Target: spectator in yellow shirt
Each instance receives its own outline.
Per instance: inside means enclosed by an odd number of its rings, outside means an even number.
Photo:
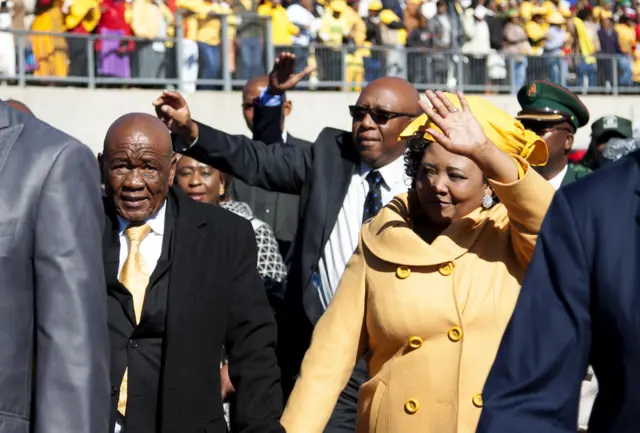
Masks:
[[[232,13],[231,9],[227,4],[216,1],[204,0],[198,14],[198,29],[196,39],[198,44],[200,64],[199,71],[199,78],[206,80],[221,79],[221,34],[222,24],[219,15],[228,15]],[[218,85],[210,83],[206,83],[199,87],[204,90],[212,90],[221,87]],[[233,21],[233,17],[228,17],[228,22]]]
[[[289,20],[286,10],[282,5],[280,0],[270,0],[259,6],[257,14],[271,17],[271,33],[273,46],[283,46],[287,47],[293,44],[293,37],[300,34],[300,29]]]
[[[618,67],[620,71],[620,75],[619,84],[622,86],[633,86],[632,73],[632,59],[634,54],[636,42],[636,36],[634,24],[629,16],[624,15],[619,18],[619,23],[614,26],[615,30],[618,35],[619,46],[622,54],[618,59]]]

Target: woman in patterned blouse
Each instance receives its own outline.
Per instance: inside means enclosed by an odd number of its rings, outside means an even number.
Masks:
[[[231,200],[227,191],[231,177],[211,167],[186,156],[181,156],[177,164],[175,183],[181,190],[195,200],[220,206],[243,217],[251,222],[255,232],[258,255],[258,264],[257,269],[263,280],[268,294],[277,288],[277,285],[282,284],[286,278],[287,272],[283,259],[279,252],[278,245],[272,229],[268,224],[255,218],[248,204]]]

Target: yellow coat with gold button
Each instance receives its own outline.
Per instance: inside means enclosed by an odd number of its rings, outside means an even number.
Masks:
[[[516,158],[525,173],[517,182],[507,185],[489,181],[500,202],[488,210],[478,209],[449,227],[429,245],[412,230],[413,216],[421,212],[414,192],[398,196],[375,217],[363,226],[358,249],[350,261],[333,300],[315,328],[311,345],[302,364],[300,375],[281,420],[288,433],[322,433],[338,397],[348,380],[357,361],[368,347],[367,361],[371,379],[360,388],[357,424],[357,433],[475,433],[483,402],[481,392],[519,293],[523,276],[531,258],[542,222],[555,190],[522,159]]]

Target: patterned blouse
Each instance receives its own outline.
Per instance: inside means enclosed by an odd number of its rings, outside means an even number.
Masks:
[[[249,205],[243,202],[233,201],[220,202],[220,206],[250,221],[254,229],[256,239],[258,255],[258,260],[257,269],[264,282],[267,293],[278,289],[281,284],[283,284],[287,276],[287,269],[280,253],[278,244],[274,234],[270,226],[266,223],[254,217],[251,209]]]

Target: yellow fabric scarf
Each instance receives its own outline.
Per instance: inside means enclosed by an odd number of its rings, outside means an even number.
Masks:
[[[517,155],[525,159],[533,166],[541,166],[547,164],[548,154],[547,146],[543,139],[531,131],[525,129],[519,121],[498,108],[482,97],[470,95],[465,97],[471,111],[478,121],[489,139],[504,152],[511,155]],[[436,141],[425,130],[429,128],[439,131],[441,130],[424,114],[415,119],[400,135],[398,139],[405,139],[420,133],[428,141]],[[460,108],[460,102],[455,94],[445,93],[446,97],[458,108]]]
[[[573,18],[574,25],[577,33],[580,51],[583,57],[586,64],[596,64],[596,59],[593,55],[595,51],[595,46],[586,26],[582,20],[576,17],[577,18]]]

